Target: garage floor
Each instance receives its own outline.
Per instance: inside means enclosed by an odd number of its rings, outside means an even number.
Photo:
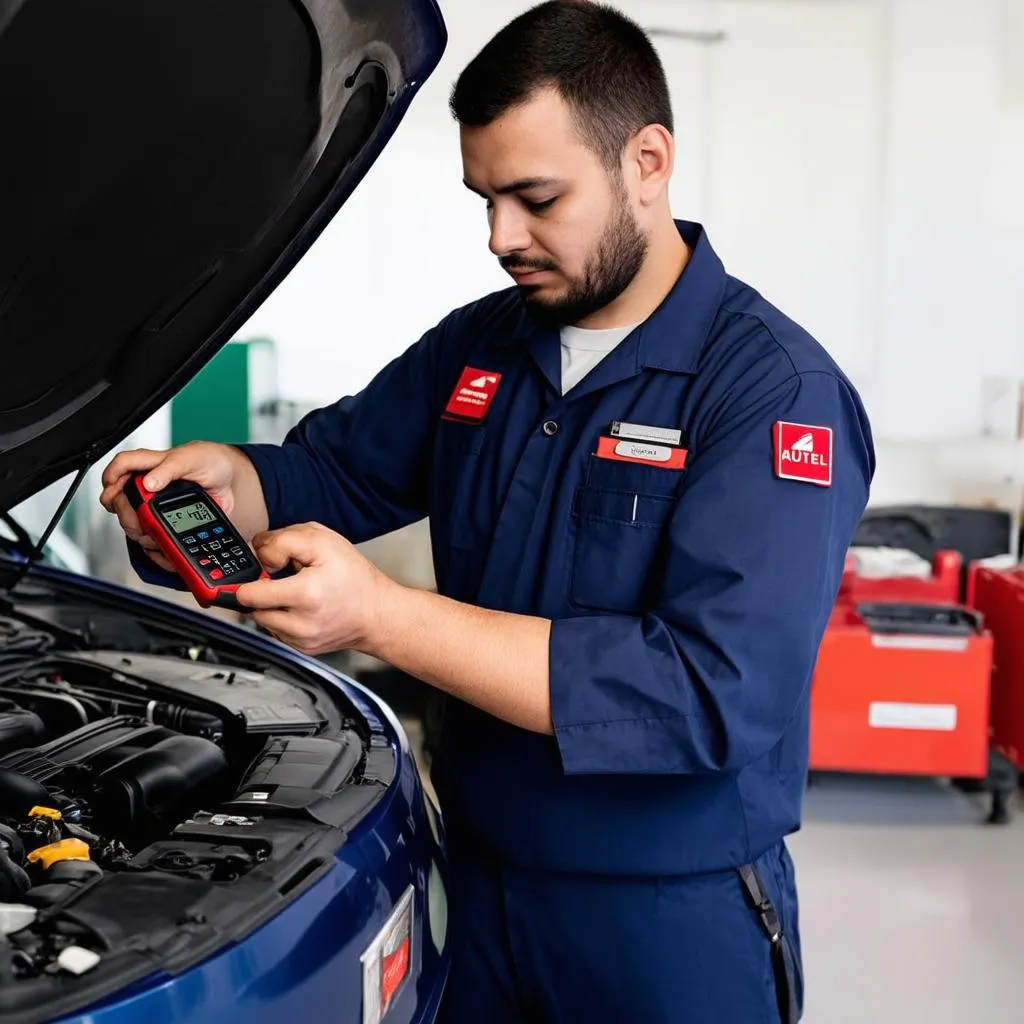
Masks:
[[[984,826],[987,802],[929,781],[831,777],[816,781],[806,796],[804,830],[790,840],[801,895],[805,969],[807,973],[806,1024],[949,1024],[976,1021],[988,1024],[1018,1024],[1024,1017],[1024,801],[1017,799],[1009,826]]]
[[[989,805],[983,796],[966,795],[934,781],[828,776],[817,778],[806,796],[804,829],[790,840],[801,896],[801,925],[807,986],[805,1024],[962,1024],[966,1020],[991,1024],[1019,1024],[1024,1018],[1024,800],[1017,798],[1009,826],[983,825]],[[405,721],[411,740],[419,756],[420,730],[416,721]]]

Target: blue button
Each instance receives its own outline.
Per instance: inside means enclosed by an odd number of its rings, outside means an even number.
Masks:
[[[216,536],[224,533],[224,526],[218,526],[213,529],[213,532]]]
[[[209,538],[209,532],[204,530],[197,533],[197,537],[201,540],[205,540]]]

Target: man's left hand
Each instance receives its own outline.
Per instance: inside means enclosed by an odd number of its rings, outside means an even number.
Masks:
[[[292,565],[297,571],[292,577],[276,580],[263,580],[241,585],[236,594],[239,603],[251,611],[254,620],[278,639],[301,652],[313,656],[333,651],[364,648],[385,618],[383,608],[389,591],[398,586],[381,572],[346,539],[318,523],[307,523],[256,535],[253,540],[253,552],[271,574]]]

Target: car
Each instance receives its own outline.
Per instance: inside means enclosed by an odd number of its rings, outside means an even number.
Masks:
[[[434,0],[223,0],[219,3],[50,5],[39,0],[0,0],[0,329],[6,369],[0,381],[0,501],[6,527],[0,547],[0,1018],[7,1024],[53,1021],[97,1023],[325,1020],[363,1024],[425,1022],[435,1017],[448,973],[445,826],[423,789],[401,724],[389,708],[358,683],[250,628],[45,563],[46,535],[36,540],[9,515],[24,499],[69,476],[76,483],[203,367],[289,272],[369,170],[446,48],[446,27]]]

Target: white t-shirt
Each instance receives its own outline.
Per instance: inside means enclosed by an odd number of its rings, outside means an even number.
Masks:
[[[566,327],[561,329],[561,373],[562,395],[566,393],[588,374],[597,364],[635,329],[634,325],[607,329],[587,329],[576,327]]]

